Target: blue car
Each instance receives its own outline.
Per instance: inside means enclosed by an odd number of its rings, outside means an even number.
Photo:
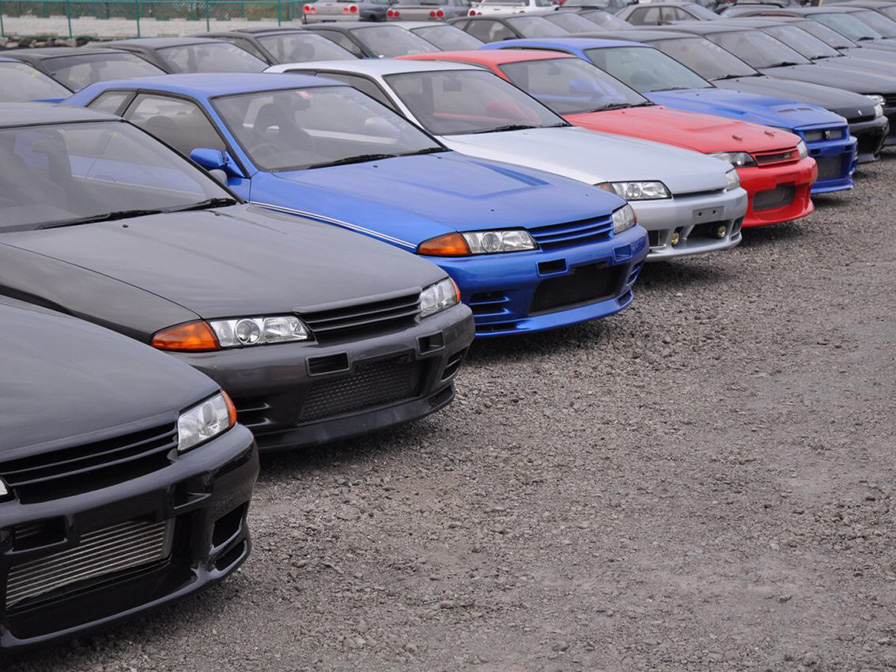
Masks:
[[[71,91],[48,76],[28,64],[16,59],[0,56],[0,103],[23,102],[58,102],[70,96]]]
[[[819,177],[811,192],[815,194],[851,189],[857,160],[857,141],[849,135],[847,121],[842,117],[815,105],[718,88],[662,52],[650,46],[627,41],[572,37],[565,38],[521,39],[485,44],[480,49],[534,48],[569,53],[589,62],[630,86],[654,103],[673,108],[732,118],[783,129],[800,136],[808,147],[810,156],[818,161]]]
[[[632,288],[648,251],[647,232],[637,224],[632,207],[616,195],[577,181],[534,170],[458,155],[374,99],[340,82],[315,76],[256,74],[170,76],[100,83],[84,89],[66,102],[118,114],[171,145],[211,171],[243,198],[272,210],[303,215],[382,240],[429,259],[447,271],[459,287],[462,299],[473,309],[478,336],[496,336],[544,330],[612,315],[632,302]],[[370,274],[388,273],[388,269],[372,268]]]

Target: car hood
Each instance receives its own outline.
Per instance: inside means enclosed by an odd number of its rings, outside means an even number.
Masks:
[[[643,94],[656,103],[708,114],[715,114],[775,127],[794,128],[802,126],[824,124],[842,124],[842,120],[826,110],[804,103],[797,103],[791,100],[773,98],[717,88],[698,89],[652,92]]]
[[[762,74],[777,78],[833,86],[857,93],[868,94],[886,94],[896,92],[896,80],[892,77],[858,69],[846,69],[829,65],[813,64],[761,69]]]
[[[413,247],[432,237],[455,231],[468,231],[515,226],[526,227],[608,216],[624,202],[613,194],[559,176],[500,163],[472,159],[453,152],[404,157],[333,167],[271,174],[253,179],[252,201],[301,209],[303,203],[313,210],[313,214],[346,222],[408,242]]]
[[[3,383],[0,387],[0,457],[11,460],[23,453],[65,447],[168,422],[173,424],[178,412],[214,393],[218,388],[210,379],[178,360],[116,333],[71,317],[0,298],[0,369]]]
[[[336,304],[361,303],[373,297],[422,288],[445,277],[444,271],[422,259],[372,239],[317,222],[270,212],[254,206],[239,205],[220,209],[146,216],[133,219],[4,235],[3,243],[63,261],[120,281],[172,301],[206,319],[310,310]]]
[[[748,77],[714,81],[716,86],[726,89],[733,89],[747,93],[776,97],[788,97],[792,100],[820,106],[847,119],[874,115],[874,102],[863,95],[830,86],[789,80],[778,79],[766,76]]]
[[[799,138],[786,132],[750,123],[736,121],[722,117],[677,110],[663,106],[649,106],[565,116],[567,120],[576,125],[594,130],[659,141],[702,153],[744,151],[755,153],[795,147]]]
[[[730,166],[722,161],[670,146],[634,138],[626,138],[579,128],[566,126],[491,133],[442,136],[441,141],[458,152],[478,157],[519,164],[556,173],[591,184],[607,181],[660,180],[675,194],[722,189],[726,186],[726,173]]]

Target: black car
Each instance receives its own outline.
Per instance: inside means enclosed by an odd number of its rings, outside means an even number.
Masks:
[[[228,577],[246,558],[251,550],[246,516],[258,468],[258,455],[250,431],[235,423],[236,414],[229,399],[212,380],[180,362],[112,331],[36,306],[0,296],[0,538],[0,650],[31,647],[98,628],[184,597]]]
[[[591,32],[595,30],[596,24],[587,18],[582,16],[576,12],[562,10],[543,15],[543,19],[558,26],[571,34]]]
[[[858,141],[859,162],[868,162],[878,159],[888,131],[888,121],[881,108],[866,96],[831,87],[770,77],[761,73],[740,59],[703,37],[668,29],[652,29],[600,34],[613,39],[624,39],[646,43],[668,55],[719,87],[760,95],[788,99],[818,105],[846,118],[850,126],[850,132]]]
[[[634,26],[611,13],[600,10],[587,9],[579,12],[580,16],[590,21],[596,25],[598,29],[613,31],[626,30],[633,30]]]
[[[70,96],[72,92],[64,86],[43,73],[38,71],[29,64],[0,56],[0,103],[19,102],[46,101],[57,102]]]
[[[243,49],[270,65],[298,62],[340,60],[350,60],[358,57],[325,37],[306,30],[294,28],[246,28],[232,31],[209,33],[201,36],[226,41]]]
[[[267,63],[249,52],[226,41],[199,37],[178,37],[176,38],[145,38],[107,42],[108,47],[133,54],[152,64],[167,74],[224,72],[243,73],[258,73],[269,67]]]
[[[674,26],[675,30],[702,36],[745,62],[764,75],[789,82],[814,83],[838,88],[867,96],[882,106],[883,112],[889,120],[890,128],[885,145],[896,143],[896,77],[873,71],[873,67],[847,70],[819,62],[812,62],[777,39],[763,32],[747,27],[740,27],[738,20],[681,24]]]
[[[459,303],[456,288],[443,270],[416,256],[346,229],[290,214],[278,214],[244,203],[193,164],[146,133],[121,119],[73,107],[0,104],[0,294],[23,297],[106,326],[171,354],[207,374],[232,396],[242,423],[253,430],[262,451],[328,442],[416,419],[445,407],[454,397],[453,380],[474,334],[471,309]],[[172,121],[163,113],[146,126]],[[183,132],[189,132],[189,118],[179,118]]]
[[[104,81],[165,74],[164,71],[140,58],[117,50],[100,47],[85,46],[76,48],[64,47],[29,48],[5,50],[2,55],[24,62],[53,79],[72,91],[77,91],[91,84]]]
[[[465,17],[453,20],[449,23],[461,29],[486,43],[521,38],[571,37],[569,31],[547,20],[544,16],[536,15],[518,14],[520,15],[490,15],[471,17]]]
[[[307,25],[304,29],[316,32],[334,42],[359,58],[374,58],[391,57],[421,53],[430,53],[440,51],[435,45],[399,26],[358,21],[360,22],[347,22],[312,24]]]
[[[483,45],[482,41],[450,24],[434,21],[420,22],[398,21],[391,24],[400,26],[431,43],[439,49],[445,51],[455,51],[476,49]]]

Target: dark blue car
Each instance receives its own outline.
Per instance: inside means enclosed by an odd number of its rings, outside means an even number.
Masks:
[[[565,38],[522,39],[486,44],[481,49],[518,48],[536,48],[573,54],[621,80],[654,103],[673,108],[727,117],[783,129],[800,136],[819,165],[819,177],[812,189],[813,195],[852,188],[857,155],[856,140],[849,135],[847,122],[843,117],[811,104],[718,88],[662,52],[649,46],[628,41],[570,37]]]
[[[316,76],[264,75],[186,75],[100,83],[73,96],[68,103],[118,113],[220,175],[234,191],[251,201],[277,211],[300,214],[371,236],[430,259],[447,271],[460,288],[462,299],[473,309],[478,336],[492,336],[544,330],[615,314],[632,302],[632,288],[648,250],[646,230],[636,224],[632,208],[614,194],[574,180],[511,165],[466,157],[454,152],[377,101],[342,83]]]

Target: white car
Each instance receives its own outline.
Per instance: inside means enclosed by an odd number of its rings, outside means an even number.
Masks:
[[[560,6],[548,0],[481,0],[481,2],[473,2],[472,7],[469,13],[470,16],[489,15],[505,15],[525,13],[531,13],[536,14],[554,11]]]
[[[349,83],[406,116],[452,149],[474,157],[512,163],[555,173],[613,191],[631,202],[640,224],[650,232],[651,248],[648,260],[661,260],[679,256],[728,249],[741,242],[741,224],[747,208],[747,193],[740,186],[738,175],[729,163],[698,153],[648,141],[597,132],[573,126],[512,84],[478,67],[457,63],[396,59],[283,64],[269,68],[266,72],[314,74]]]

